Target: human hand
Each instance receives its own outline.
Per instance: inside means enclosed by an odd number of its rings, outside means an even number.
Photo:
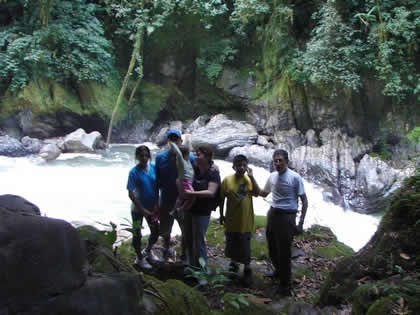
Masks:
[[[219,223],[222,225],[224,225],[225,219],[225,218],[222,214],[219,219]]]
[[[299,224],[295,226],[295,235],[299,235],[303,233],[303,224]]]
[[[219,167],[215,164],[213,162],[210,168],[211,170],[215,171],[219,171]]]
[[[249,168],[247,168],[247,173],[249,177],[253,177],[253,172],[252,168],[247,167]]]

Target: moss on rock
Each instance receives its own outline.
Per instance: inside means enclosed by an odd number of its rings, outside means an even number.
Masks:
[[[212,312],[205,297],[197,290],[190,287],[184,283],[178,280],[170,280],[163,282],[149,275],[144,276],[146,283],[149,283],[157,290],[157,294],[166,302],[164,303],[161,299],[151,296],[152,302],[157,306],[157,310],[152,314],[161,314],[163,313],[173,315],[192,315],[211,314]],[[147,289],[147,284],[145,286]]]
[[[316,248],[316,253],[320,256],[326,258],[330,258],[351,256],[354,252],[350,247],[336,240],[333,240],[326,246]]]
[[[420,282],[412,277],[407,277],[395,276],[384,280],[372,282],[361,286],[356,290],[354,292],[352,296],[352,311],[354,315],[358,315],[369,314],[373,315],[390,314],[394,311],[406,312],[405,314],[420,314]]]
[[[336,267],[329,275],[321,290],[320,303],[323,305],[338,304],[347,299],[351,294],[359,285],[359,279],[366,277],[376,280],[385,279],[395,274],[418,270],[418,258],[420,251],[420,245],[418,241],[420,238],[420,175],[418,172],[416,175],[406,180],[401,188],[391,198],[390,206],[384,216],[377,231],[367,245],[355,255],[348,257],[337,263]]]

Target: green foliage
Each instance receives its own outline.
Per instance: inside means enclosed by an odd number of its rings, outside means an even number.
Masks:
[[[413,143],[415,145],[420,143],[420,127],[417,126],[411,130],[407,135],[407,137],[411,143]]]
[[[48,27],[39,28],[39,9],[35,3],[28,4],[24,9],[24,16],[20,19],[16,19],[14,25],[0,32],[0,80],[2,84],[8,86],[11,91],[16,91],[26,86],[27,82],[32,79],[47,78],[62,82],[67,80],[78,81],[91,80],[101,82],[105,82],[108,76],[113,69],[113,61],[110,51],[112,45],[105,39],[101,23],[95,18],[95,5],[87,4],[82,0],[75,1],[59,1],[51,10]]]
[[[258,77],[263,95],[271,90],[275,91],[274,98],[280,95],[287,98],[288,89],[298,83],[305,85],[310,82],[334,97],[341,89],[348,93],[366,88],[366,81],[374,77],[383,82],[383,94],[392,97],[395,103],[400,103],[404,100],[419,100],[420,88],[420,76],[417,70],[416,58],[419,49],[420,25],[420,11],[416,0],[353,1],[334,0],[312,3],[306,6],[286,1],[243,0],[235,2],[231,18],[237,32],[243,36],[252,36],[263,41],[262,62],[255,65],[258,70],[260,66],[264,76]],[[302,24],[299,19],[305,18],[311,12],[312,20]]]
[[[237,52],[237,50],[233,48],[233,43],[231,39],[220,39],[222,40],[207,41],[200,49],[200,56],[196,60],[197,65],[200,70],[204,72],[211,83],[215,83],[223,69],[223,65],[228,61],[232,61]]]
[[[420,29],[420,10],[417,2],[417,10],[415,1],[406,1],[406,3],[397,3],[391,7],[384,7],[382,11],[378,8],[378,19],[382,20],[369,34],[370,39],[377,42],[378,57],[375,64],[378,78],[384,81],[385,85],[384,90],[385,95],[393,96],[399,101],[403,100],[406,96],[412,94],[417,95],[417,100],[420,100],[420,74],[416,73],[416,59],[419,48],[418,44],[420,37],[419,33]]]
[[[335,0],[328,0],[315,15],[314,13],[313,18],[318,21],[318,25],[312,30],[312,39],[306,44],[306,49],[298,58],[297,63],[302,65],[302,75],[314,84],[320,84],[333,87],[332,96],[334,96],[337,84],[353,90],[358,90],[362,85],[359,69],[362,63],[362,57],[365,52],[364,46],[361,40],[357,39],[358,31],[353,29],[344,23],[335,5]]]
[[[231,281],[225,274],[229,271],[222,268],[216,267],[212,272],[208,267],[203,257],[200,257],[199,260],[200,267],[196,267],[192,266],[185,268],[191,273],[186,277],[190,277],[196,279],[200,283],[205,283],[212,289],[223,288],[225,283]]]
[[[234,308],[238,310],[243,306],[249,306],[249,302],[248,297],[255,297],[254,295],[245,293],[236,294],[232,293],[227,293],[222,297],[222,301],[225,305],[229,305]]]

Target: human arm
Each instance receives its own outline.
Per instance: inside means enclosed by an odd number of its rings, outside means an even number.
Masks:
[[[220,197],[219,210],[220,214],[219,221],[221,225],[223,225],[225,220],[224,213],[224,209],[225,197],[225,180],[222,182],[220,192]]]
[[[260,195],[260,192],[261,190],[253,175],[253,171],[252,169],[248,167],[247,170],[247,174],[250,179],[252,183],[252,189],[251,194],[256,197]]]
[[[174,153],[176,156],[176,163],[178,172],[178,176],[182,176],[184,173],[184,168],[185,170],[184,164],[185,162],[182,153],[177,145],[173,142],[169,141],[169,143],[170,151]]]
[[[260,189],[258,186],[258,195],[263,197],[267,197],[271,192],[271,184],[270,177],[269,177],[263,189]],[[255,182],[256,184],[256,181]]]
[[[298,233],[302,233],[303,231],[303,226],[307,210],[308,206],[308,200],[306,194],[304,194],[299,196],[300,199],[302,204],[301,214],[300,217],[299,222],[296,228]]]
[[[225,221],[224,212],[224,206],[225,198],[221,198],[219,206],[220,215],[219,219],[219,223],[222,225],[223,225]]]
[[[202,190],[196,191],[185,190],[185,194],[189,196],[192,196],[200,198],[211,198],[215,197],[219,184],[215,182],[210,182],[208,183],[208,187],[206,190]]]
[[[140,212],[144,215],[152,215],[153,213],[153,209],[152,211],[147,209],[143,206],[141,202],[136,196],[135,192],[130,190],[129,193],[129,197],[133,203],[135,207],[134,206],[135,211]]]

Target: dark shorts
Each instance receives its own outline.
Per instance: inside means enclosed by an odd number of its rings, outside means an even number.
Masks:
[[[249,264],[251,260],[251,246],[250,248],[251,240],[251,233],[249,232],[245,233],[227,232],[225,234],[226,239],[225,256],[237,262],[245,264]]]

